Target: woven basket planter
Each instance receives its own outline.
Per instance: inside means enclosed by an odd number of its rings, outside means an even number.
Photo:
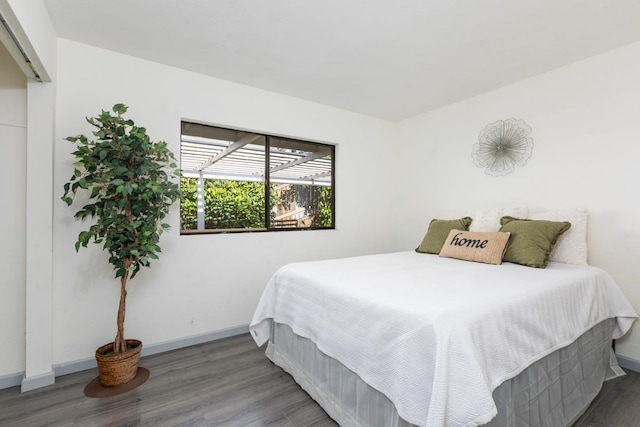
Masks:
[[[126,383],[132,380],[136,377],[140,355],[142,348],[142,342],[138,340],[126,340],[128,350],[123,353],[111,354],[104,354],[113,351],[113,343],[106,344],[97,349],[95,355],[98,367],[100,385],[107,387],[111,387]]]

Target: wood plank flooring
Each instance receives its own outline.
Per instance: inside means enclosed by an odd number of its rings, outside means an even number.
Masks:
[[[247,334],[143,358],[140,364],[151,371],[151,378],[140,387],[123,395],[100,399],[84,397],[83,387],[97,375],[95,369],[59,377],[54,385],[21,394],[18,386],[0,391],[0,427],[79,426],[212,426],[230,427],[267,426],[279,427],[337,426],[326,414],[290,377],[266,358],[263,348],[257,348],[250,336]],[[606,382],[602,391],[575,426],[582,427],[628,427],[640,425],[640,373],[630,372],[627,376]]]

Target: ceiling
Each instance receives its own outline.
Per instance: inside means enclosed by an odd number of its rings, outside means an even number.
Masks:
[[[392,121],[398,121],[580,60],[640,40],[640,1],[630,0],[235,0],[44,0],[55,28],[60,37],[239,83]]]

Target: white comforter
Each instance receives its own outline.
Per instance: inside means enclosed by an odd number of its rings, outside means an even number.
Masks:
[[[271,319],[290,326],[296,334],[311,339],[322,352],[338,360],[391,400],[402,418],[414,424],[424,426],[473,426],[489,422],[497,413],[491,392],[504,381],[515,376],[531,363],[570,343],[585,331],[606,318],[618,317],[614,338],[620,337],[629,329],[637,314],[609,275],[598,268],[552,263],[545,269],[537,269],[506,263],[499,266],[462,261],[413,252],[403,252],[334,260],[290,264],[277,271],[268,283],[253,317],[249,330],[259,346],[270,338]]]

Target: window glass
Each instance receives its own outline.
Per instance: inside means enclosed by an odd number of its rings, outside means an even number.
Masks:
[[[335,220],[333,186],[333,175],[335,151],[333,146],[193,123],[183,122],[181,140],[181,187],[183,194],[180,208],[182,233],[257,231],[333,228]]]
[[[332,162],[333,146],[317,144],[280,138],[270,138],[269,164],[270,180],[277,202],[271,207],[276,216],[272,222],[272,228],[296,228],[333,227]]]

